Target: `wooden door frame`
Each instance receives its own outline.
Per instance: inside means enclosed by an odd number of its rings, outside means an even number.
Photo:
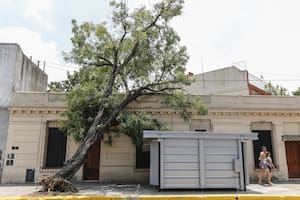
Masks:
[[[288,178],[291,179],[299,179],[300,178],[300,174],[299,177],[290,177],[290,172],[288,159],[287,152],[287,142],[297,142],[299,146],[299,154],[300,152],[300,141],[291,141],[288,140],[284,141],[284,142],[286,157],[286,161],[288,174]]]
[[[102,147],[101,142],[101,140],[98,140],[100,141],[96,143],[93,145],[98,145],[99,147],[99,152],[98,156],[99,160],[98,167],[98,177],[94,179],[86,179],[85,174],[86,176],[85,172],[86,174],[85,170],[85,166],[86,166],[85,162],[83,163],[82,178],[83,181],[99,181],[100,179],[100,170],[101,154],[101,145]],[[87,158],[88,160],[88,156],[87,154]]]

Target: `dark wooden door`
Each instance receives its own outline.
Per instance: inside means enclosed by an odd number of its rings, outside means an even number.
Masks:
[[[100,145],[101,145],[100,141],[96,143],[90,148],[90,149],[83,167],[83,179],[86,180],[99,180],[99,175],[100,157]]]
[[[289,178],[300,178],[300,141],[286,141],[285,143],[287,162],[288,168]]]

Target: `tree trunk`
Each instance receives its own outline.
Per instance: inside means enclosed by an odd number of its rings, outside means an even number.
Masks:
[[[60,171],[54,175],[54,178],[61,178],[69,180],[71,179],[82,165],[84,162],[87,155],[88,151],[91,147],[94,144],[100,139],[102,135],[105,131],[106,126],[108,125],[112,118],[112,116],[110,116],[106,121],[103,116],[104,112],[104,105],[102,105],[99,110],[95,118],[93,123],[89,129],[84,139],[72,157],[66,163]],[[97,128],[99,124],[104,121],[102,128]]]
[[[53,191],[58,192],[76,192],[78,191],[76,187],[70,182],[67,180],[70,180],[75,174],[82,165],[84,162],[89,150],[91,146],[97,142],[101,137],[105,130],[105,126],[97,132],[96,126],[92,126],[88,132],[87,136],[85,138],[71,159],[68,160],[61,170],[52,177],[40,177],[38,183],[43,186],[43,192],[49,192]]]
[[[136,92],[128,96],[120,103],[118,107],[117,107],[111,112],[109,116],[104,116],[104,106],[101,107],[98,112],[91,127],[89,129],[84,139],[73,156],[66,163],[63,167],[59,172],[55,174],[53,178],[60,178],[64,179],[69,180],[73,177],[78,170],[83,164],[90,148],[94,144],[98,141],[105,132],[106,128],[110,125],[111,120],[113,120],[128,104],[134,100],[140,95],[141,91],[141,89]],[[98,127],[101,123],[102,127],[98,129]]]
[[[104,132],[104,127],[102,131],[102,128],[99,132],[95,132],[97,133],[87,135],[74,154],[66,163],[63,167],[58,173],[53,176],[56,178],[58,178],[57,177],[69,180],[72,178],[82,165],[83,164],[88,153],[88,151],[92,145],[96,143],[101,137]]]

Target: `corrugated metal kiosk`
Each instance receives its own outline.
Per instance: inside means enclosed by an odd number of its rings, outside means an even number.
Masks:
[[[246,148],[245,140],[257,140],[257,134],[253,133],[247,134],[210,133],[205,132],[151,131],[144,131],[144,138],[152,139],[150,146],[150,184],[159,186],[160,189],[177,189],[192,188],[197,189],[220,188],[236,188],[242,190],[246,190],[246,186],[248,178],[245,152]]]

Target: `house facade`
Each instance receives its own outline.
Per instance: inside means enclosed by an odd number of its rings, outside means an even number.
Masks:
[[[300,178],[299,160],[300,150],[300,97],[289,97],[258,95],[248,96],[236,95],[205,95],[200,97],[208,109],[208,115],[202,116],[194,114],[188,122],[181,119],[177,111],[161,103],[160,96],[141,98],[131,104],[126,108],[132,112],[145,112],[166,125],[169,130],[182,131],[204,131],[216,133],[246,133],[253,132],[258,133],[259,141],[247,142],[247,154],[250,179],[257,180],[258,168],[257,157],[262,145],[267,146],[272,155],[276,169],[273,177],[280,180],[288,180],[294,178]],[[2,183],[21,183],[35,181],[43,174],[52,175],[62,167],[64,161],[72,156],[78,145],[71,138],[60,134],[58,128],[59,124],[57,120],[61,119],[60,114],[66,107],[63,93],[16,93],[9,108],[9,126]],[[105,182],[149,182],[149,147],[146,141],[142,149],[137,149],[132,143],[130,138],[121,134],[113,138],[112,144],[107,144],[107,136],[105,135],[102,141],[94,145],[85,163],[75,175],[74,180],[95,180]]]
[[[40,91],[45,92],[47,88],[47,75],[34,63],[27,57],[24,54],[18,44],[4,43],[0,43],[0,181],[3,164],[6,146],[8,126],[9,122],[9,114],[8,107],[10,104],[11,98],[14,92],[19,91],[25,92],[28,91]]]

